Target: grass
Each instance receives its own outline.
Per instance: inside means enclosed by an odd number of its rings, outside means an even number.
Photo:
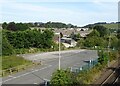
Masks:
[[[6,76],[17,72],[25,69],[33,66],[33,63],[30,61],[26,60],[21,57],[15,56],[4,56],[0,57],[1,59],[2,57],[2,63],[1,61],[2,65],[2,71],[0,71],[0,76]]]
[[[117,29],[118,28],[118,24],[100,24],[107,28],[113,29]]]
[[[104,65],[96,65],[96,66],[89,70],[87,70],[80,72],[78,76],[77,75],[77,79],[78,83],[80,81],[82,81],[83,84],[92,84],[94,81],[96,79],[100,76],[101,72],[106,66]],[[93,77],[93,75],[94,75],[94,76]]]
[[[78,83],[80,81],[82,81],[82,83],[87,84],[92,84],[93,83],[94,85],[95,80],[99,79],[100,76],[103,71],[103,70],[107,68],[107,63],[104,63],[102,64],[99,63],[91,69],[83,71],[78,74],[77,79]],[[110,62],[110,66],[111,64],[112,66],[113,62],[114,64],[117,58],[117,53],[119,52],[115,51],[111,51],[109,56]],[[93,75],[94,75],[94,76],[93,77]]]
[[[31,63],[33,62],[23,59],[22,57],[14,56],[3,56],[2,59],[2,70],[8,69],[11,68],[16,67],[20,65],[32,64]]]

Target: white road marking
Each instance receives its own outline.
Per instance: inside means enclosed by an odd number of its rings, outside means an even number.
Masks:
[[[9,75],[8,77],[14,77],[10,75]]]
[[[38,83],[34,83],[32,84],[36,84]]]
[[[51,67],[53,65],[48,65],[48,66],[40,69],[29,72],[15,77],[5,80],[1,82],[0,83],[5,83],[6,82],[14,79],[17,78],[30,74],[44,69]]]

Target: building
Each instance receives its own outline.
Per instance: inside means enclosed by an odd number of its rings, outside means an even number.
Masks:
[[[61,43],[63,43],[63,44],[66,48],[71,47],[75,47],[77,43],[77,42],[72,39],[73,38],[68,38],[64,37],[62,38],[61,39]]]

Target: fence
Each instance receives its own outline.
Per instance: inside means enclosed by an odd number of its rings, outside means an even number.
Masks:
[[[0,76],[12,75],[11,74],[21,71],[22,70],[24,70],[30,68],[36,65],[40,65],[42,63],[35,63],[31,64],[21,65],[7,69],[3,70],[0,71]]]
[[[88,70],[92,68],[98,63],[98,59],[94,59],[96,60],[90,60],[87,64],[80,67],[71,67],[70,71],[75,73],[79,73],[84,70]]]

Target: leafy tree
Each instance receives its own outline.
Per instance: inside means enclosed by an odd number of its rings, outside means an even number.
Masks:
[[[84,47],[84,39],[80,39],[77,43],[77,47],[81,47],[80,48]]]
[[[81,35],[79,33],[75,34],[73,31],[70,35],[70,37],[76,41],[78,41],[80,39]]]
[[[43,37],[44,47],[42,48],[51,48],[51,46],[53,42],[52,41],[52,37],[54,36],[53,32],[47,29],[42,33],[42,34],[44,38]]]
[[[118,43],[117,45],[118,47],[117,48],[120,52],[120,39],[118,39]]]
[[[54,35],[52,31],[50,30],[45,30],[42,32],[38,30],[29,30],[25,31],[18,31],[14,32],[10,31],[3,31],[3,34],[4,32],[9,42],[13,47],[17,49],[24,48],[28,48],[32,47],[37,48],[51,48],[51,47],[53,44],[53,40],[52,39]]]
[[[97,54],[99,55],[98,62],[101,64],[106,64],[108,60],[108,53],[107,52],[103,52],[103,50]]]
[[[5,29],[13,31],[23,31],[29,29],[30,29],[28,25],[29,24],[23,23],[17,23],[11,22],[7,24],[5,21],[2,25],[2,28]]]
[[[5,36],[6,35],[3,35],[2,40],[2,55],[11,55],[15,53],[14,49],[12,48],[14,47],[10,45],[12,44],[10,44]]]
[[[45,25],[45,28],[51,28],[52,26],[51,27],[51,22],[47,22]]]
[[[7,23],[5,21],[2,25],[3,30],[4,29],[7,29]]]
[[[14,22],[10,22],[7,26],[7,29],[13,31],[17,31],[17,28],[15,23]]]
[[[97,30],[100,34],[101,38],[102,37],[108,34],[109,33],[108,29],[103,26],[97,25],[96,26],[95,25],[93,29]]]
[[[100,35],[100,34],[97,30],[93,29],[93,30],[89,35],[88,33],[88,37],[96,36],[99,37]]]
[[[120,29],[118,29],[117,32],[117,38],[120,39]]]
[[[18,23],[16,23],[16,26],[17,30],[22,31],[29,29],[29,28],[28,24]]]
[[[64,70],[60,69],[62,70],[58,70],[54,73],[53,74],[52,78],[50,82],[52,86],[70,86],[68,85],[72,84],[72,83],[71,79],[72,81],[71,73],[68,71]]]
[[[118,44],[118,38],[116,36],[112,36],[110,43],[111,43],[110,46],[112,48],[116,48],[117,50]]]
[[[84,43],[85,47],[94,47],[95,45],[95,39],[94,39],[91,37],[90,37],[86,39]]]
[[[103,47],[107,47],[107,41],[101,37],[93,36],[92,37],[88,37],[85,39],[84,46],[89,47],[93,47],[98,46]]]

